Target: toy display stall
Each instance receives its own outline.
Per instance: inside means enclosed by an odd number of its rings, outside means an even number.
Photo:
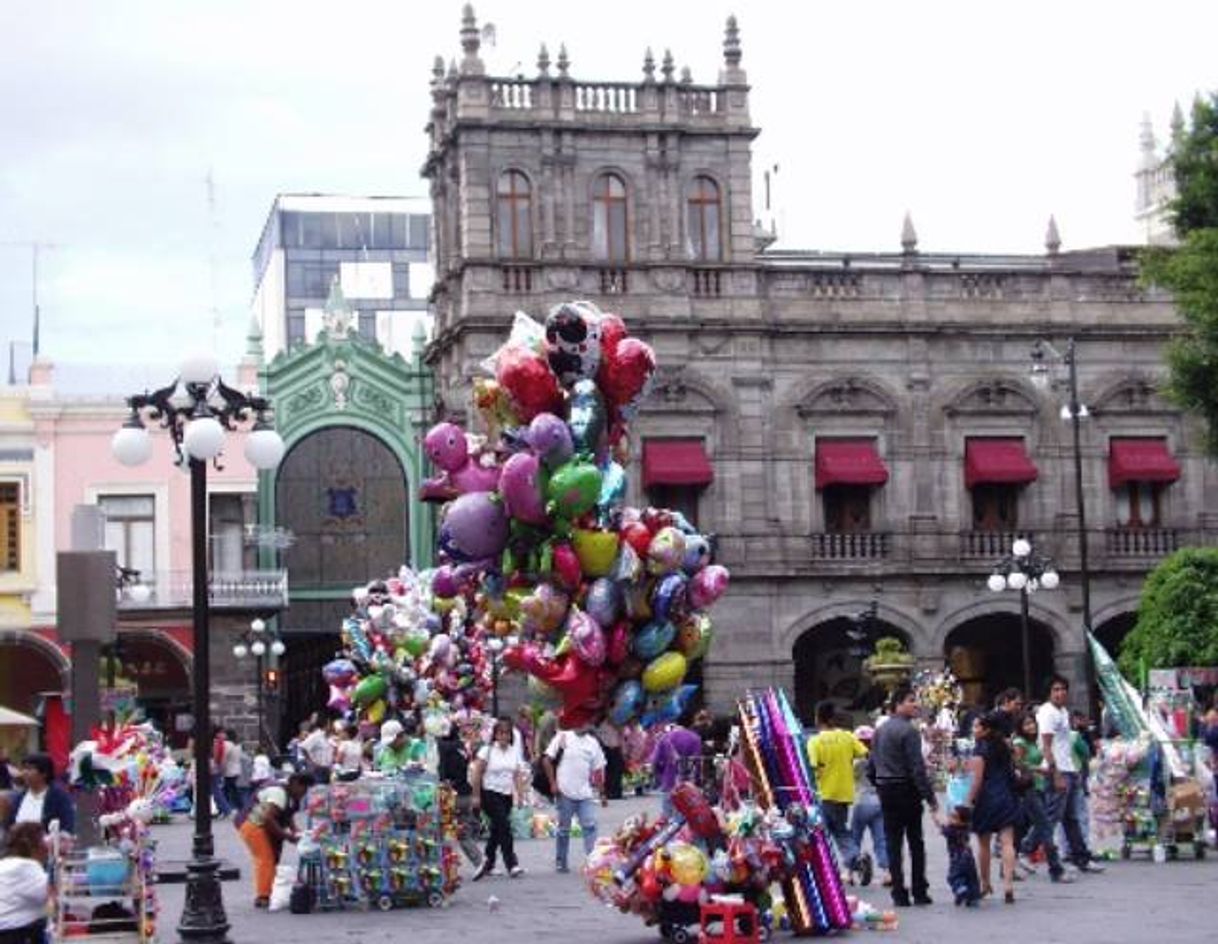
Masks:
[[[410,906],[442,907],[459,885],[459,865],[455,842],[455,793],[431,775],[420,771],[397,779],[355,781],[315,787],[308,792],[304,808],[307,815],[306,836],[301,843],[297,883],[290,900],[293,913],[354,908],[377,908],[383,911]]]
[[[157,909],[155,878],[155,843],[142,834],[119,845],[73,850],[68,839],[52,828],[50,866],[55,891],[50,936],[53,942],[82,939],[93,944],[153,944],[157,939],[156,919]]]

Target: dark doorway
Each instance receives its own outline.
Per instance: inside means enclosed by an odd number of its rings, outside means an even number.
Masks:
[[[1118,658],[1122,646],[1126,637],[1136,624],[1137,616],[1136,612],[1127,612],[1115,616],[1095,628],[1095,635],[1098,640],[1105,648],[1114,661]]]
[[[24,639],[18,635],[0,640],[0,704],[27,715],[33,715],[39,707],[42,693],[65,691],[65,680],[53,658],[38,643]]]
[[[997,613],[977,617],[954,629],[946,639],[944,653],[963,690],[964,703],[969,706],[990,706],[998,693],[1009,687],[1024,689],[1021,632],[1021,617],[1017,614]],[[1027,697],[1034,701],[1043,700],[1045,684],[1054,670],[1054,646],[1051,630],[1032,618],[1029,623],[1032,692]]]
[[[281,695],[268,699],[267,710],[268,726],[277,740],[277,744],[281,749],[295,732],[299,724],[317,710],[328,717],[326,707],[329,691],[322,674],[322,667],[337,656],[342,648],[341,637],[337,632],[327,633],[297,633],[287,638],[285,655],[281,658]],[[282,714],[278,710],[277,697],[282,705]],[[276,719],[282,721],[277,727]]]
[[[906,634],[877,617],[869,618],[861,614],[857,618],[841,617],[817,625],[801,635],[793,648],[795,671],[796,711],[801,721],[810,726],[813,722],[817,705],[823,701],[832,701],[842,711],[861,723],[867,713],[881,706],[886,694],[881,687],[873,685],[863,669],[863,660],[873,652],[875,641],[883,636],[895,636],[908,647],[909,641]]]
[[[184,747],[191,729],[178,730],[177,717],[188,719],[192,712],[191,695],[191,680],[187,665],[170,642],[151,634],[130,634],[120,631],[118,649],[119,674],[125,679],[135,682],[138,690],[137,701],[146,718],[154,722],[157,728],[164,733],[173,747]],[[108,683],[107,679],[102,678],[103,687]]]

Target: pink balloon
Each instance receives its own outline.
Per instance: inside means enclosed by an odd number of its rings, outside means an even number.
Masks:
[[[705,609],[711,606],[726,592],[729,581],[729,572],[726,567],[716,564],[711,564],[696,573],[690,580],[688,587],[688,598],[691,605],[694,609]]]
[[[499,491],[503,498],[509,516],[524,523],[534,525],[544,525],[547,521],[540,460],[533,453],[518,453],[511,456],[504,465],[499,483]]]
[[[568,620],[567,631],[573,650],[578,657],[587,664],[594,667],[602,665],[606,658],[606,642],[603,630],[589,615],[573,606]]]

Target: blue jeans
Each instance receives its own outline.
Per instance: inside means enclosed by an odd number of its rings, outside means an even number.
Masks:
[[[558,822],[556,842],[556,866],[561,869],[568,869],[568,857],[571,820],[576,817],[582,830],[585,854],[590,853],[595,845],[597,832],[596,799],[574,799],[559,793],[557,797]]]
[[[839,865],[849,870],[854,869],[859,849],[854,842],[849,823],[850,804],[833,801],[822,800],[821,806],[827,830],[832,837],[838,853]]]
[[[861,795],[852,808],[851,833],[856,855],[862,851],[862,842],[866,832],[870,831],[875,863],[878,869],[888,871],[888,860],[882,810],[877,796],[873,794]]]
[[[1047,817],[1054,831],[1060,825],[1065,833],[1067,858],[1076,865],[1082,866],[1088,863],[1091,857],[1079,820],[1076,794],[1082,791],[1078,774],[1074,773],[1061,774],[1067,788],[1063,791],[1057,791],[1050,786],[1045,795]]]
[[[1063,868],[1055,841],[1054,830],[1048,814],[1049,804],[1054,800],[1049,796],[1054,790],[1050,783],[1044,792],[1034,789],[1028,790],[1024,797],[1024,809],[1029,825],[1022,843],[1018,851],[1024,855],[1029,855],[1040,846],[1044,847],[1051,877],[1057,878],[1062,874]]]

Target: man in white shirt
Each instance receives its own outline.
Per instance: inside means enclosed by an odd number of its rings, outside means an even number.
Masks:
[[[604,772],[606,761],[601,746],[586,725],[577,729],[558,732],[544,751],[544,763],[558,810],[558,824],[556,840],[556,871],[563,874],[569,871],[568,857],[571,820],[577,818],[582,831],[585,854],[590,853],[595,845],[597,828],[596,799],[599,793],[602,806],[607,802],[603,795]]]
[[[329,783],[334,759],[334,747],[323,721],[317,720],[311,733],[300,743],[300,750],[315,781],[320,784]]]
[[[1071,860],[1080,871],[1103,872],[1104,868],[1093,863],[1077,816],[1075,794],[1081,788],[1078,769],[1072,751],[1072,729],[1070,712],[1068,707],[1069,683],[1063,676],[1055,675],[1050,681],[1049,700],[1038,709],[1036,718],[1050,783],[1045,796],[1046,815],[1053,830],[1059,825],[1064,829]]]
[[[244,752],[233,730],[229,729],[224,732],[224,740],[221,767],[225,795],[229,805],[234,810],[239,810],[243,808],[243,804],[239,786],[243,762]]]

